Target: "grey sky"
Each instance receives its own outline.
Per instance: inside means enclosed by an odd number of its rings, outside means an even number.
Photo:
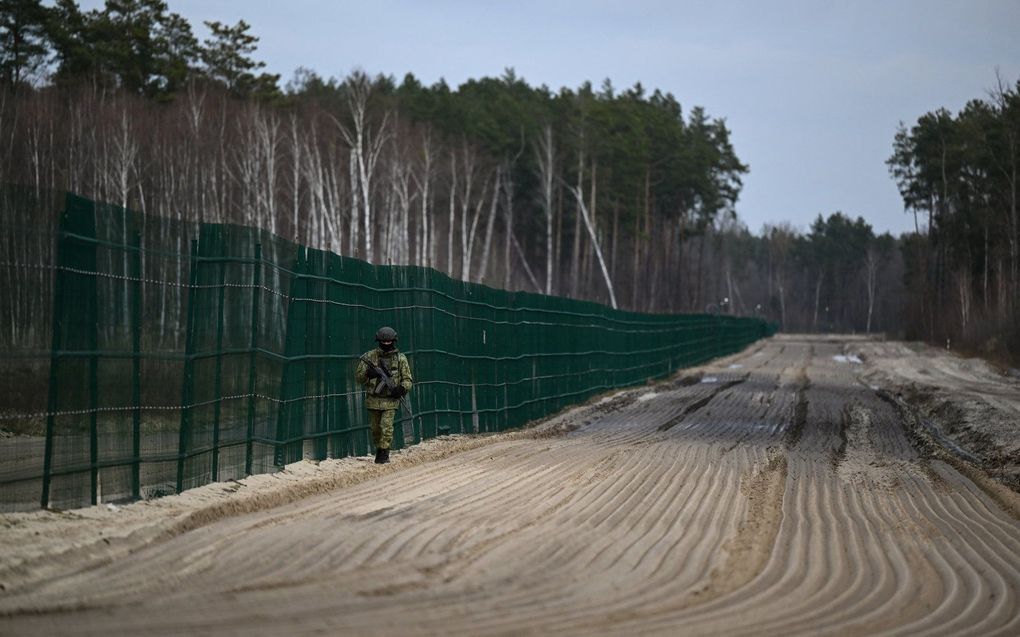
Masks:
[[[685,109],[702,104],[711,116],[726,118],[738,156],[751,167],[737,209],[742,220],[755,232],[766,222],[788,221],[804,230],[817,214],[838,211],[867,219],[878,231],[902,232],[914,228],[885,166],[898,121],[913,122],[923,113],[944,106],[955,112],[994,85],[996,68],[1010,84],[1020,79],[1020,0],[963,0],[721,2],[517,0],[513,2],[388,0],[351,2],[344,0],[169,0],[170,9],[187,17],[204,38],[203,19],[234,23],[243,17],[261,39],[257,56],[286,81],[300,65],[324,75],[342,77],[354,68],[401,77],[410,71],[428,85],[442,77],[451,85],[482,76],[498,76],[509,66],[532,85],[577,87],[587,79],[597,86],[607,77],[620,89],[639,81],[647,88],[673,92]],[[102,5],[94,0],[79,3],[86,9]]]

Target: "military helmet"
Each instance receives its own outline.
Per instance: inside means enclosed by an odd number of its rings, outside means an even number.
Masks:
[[[386,326],[380,328],[376,333],[375,338],[376,342],[389,341],[397,342],[398,337],[397,332],[393,328]]]

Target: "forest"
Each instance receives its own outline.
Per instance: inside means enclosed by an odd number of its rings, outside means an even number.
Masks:
[[[410,264],[436,268],[456,278],[497,287],[586,299],[643,312],[715,312],[765,316],[787,331],[880,332],[959,348],[1007,362],[1020,360],[1017,181],[1020,158],[1020,86],[1000,81],[987,99],[976,99],[956,116],[943,109],[924,114],[890,140],[889,174],[901,188],[905,211],[917,220],[916,231],[899,237],[876,233],[864,217],[841,213],[837,201],[805,230],[781,222],[751,231],[737,216],[742,180],[750,171],[731,142],[725,118],[640,84],[620,89],[607,80],[574,88],[533,86],[512,70],[452,86],[355,70],[336,78],[299,68],[285,84],[257,58],[258,38],[247,23],[208,22],[201,42],[191,24],[161,0],[108,0],[102,10],[82,11],[74,1],[0,0],[0,183],[70,192],[151,214],[184,220],[254,225],[304,244],[379,264]],[[15,244],[4,232],[0,321],[19,326],[41,301],[13,291],[29,246]],[[15,330],[3,330],[5,346],[17,341]]]

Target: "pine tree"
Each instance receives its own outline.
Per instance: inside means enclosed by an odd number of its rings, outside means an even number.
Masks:
[[[6,85],[15,86],[31,79],[43,68],[48,51],[47,40],[47,30],[50,20],[50,11],[42,5],[41,0],[0,0],[0,77]]]
[[[223,84],[232,92],[240,96],[249,95],[268,96],[280,94],[277,85],[279,75],[263,73],[256,76],[254,72],[266,66],[264,62],[254,60],[251,56],[257,48],[258,37],[249,33],[250,25],[241,19],[236,25],[228,26],[217,21],[205,22],[213,35],[205,40],[201,52],[201,58],[204,65],[204,71],[208,77]]]

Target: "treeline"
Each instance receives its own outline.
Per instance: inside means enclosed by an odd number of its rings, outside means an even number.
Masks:
[[[874,265],[896,257],[876,247],[870,227],[838,215],[819,221],[808,236],[780,226],[757,238],[736,220],[735,207],[747,167],[736,157],[725,122],[696,107],[686,114],[673,96],[635,86],[619,92],[607,81],[597,90],[587,83],[575,90],[530,86],[510,70],[501,77],[472,80],[454,89],[442,81],[427,87],[408,74],[402,81],[356,72],[339,81],[301,69],[282,91],[273,76],[253,74],[263,65],[253,58],[257,40],[242,21],[232,28],[209,22],[212,37],[199,46],[187,22],[158,0],[111,0],[103,11],[81,12],[69,0],[47,10],[34,0],[7,4],[0,130],[6,151],[0,159],[0,179],[45,189],[70,190],[103,201],[179,219],[254,224],[300,242],[379,263],[407,263],[435,267],[464,280],[596,300],[642,311],[715,311],[765,314],[787,329],[893,329],[896,316],[864,258],[874,252]]]
[[[908,209],[925,221],[928,232],[905,238],[906,283],[909,293],[905,309],[906,335],[940,343],[948,341],[984,353],[1020,362],[1020,220],[1018,210],[1020,167],[1020,81],[1012,87],[1000,79],[988,98],[970,101],[956,116],[943,108],[923,115],[911,127],[902,126],[895,137],[894,152],[888,163]]]
[[[107,0],[103,10],[82,11],[75,0],[56,0],[53,6],[46,6],[39,0],[1,0],[0,10],[0,77],[8,87],[40,82],[78,84],[84,79],[109,89],[118,88],[130,93],[158,99],[170,99],[194,78],[204,78],[225,87],[237,95],[279,95],[278,76],[259,71],[266,65],[252,58],[259,38],[249,33],[250,26],[242,20],[231,26],[216,21],[204,22],[211,35],[200,43],[187,19],[170,11],[164,0]]]
[[[668,311],[703,307],[717,292],[702,284],[706,270],[719,266],[704,237],[718,220],[732,214],[747,167],[736,158],[725,123],[696,107],[685,113],[674,96],[636,86],[619,92],[607,81],[597,90],[587,83],[575,90],[530,86],[511,71],[451,88],[442,81],[426,87],[410,75],[401,80],[356,72],[339,81],[301,70],[282,92],[270,75],[253,76],[255,40],[243,22],[229,28],[210,22],[213,37],[198,47],[186,21],[157,0],[110,0],[103,11],[81,12],[68,0],[46,10],[37,2],[21,0],[5,13],[4,89],[0,125],[4,148],[0,179],[83,194],[94,198],[167,216],[258,225],[289,238],[378,263],[408,263],[436,267],[465,280],[592,299],[641,310]],[[29,86],[24,79],[47,68],[45,80]]]
[[[246,24],[207,23],[209,36],[200,42],[188,22],[159,0],[109,0],[103,10],[82,12],[72,0],[45,7],[37,0],[5,0],[0,8],[0,181],[70,192],[182,221],[231,222],[258,226],[305,244],[376,262],[435,267],[463,280],[593,300],[641,311],[761,313],[788,330],[883,331],[941,342],[946,338],[986,347],[991,336],[1015,332],[1017,285],[1016,160],[1016,90],[1001,89],[993,101],[974,103],[956,118],[940,110],[899,133],[890,165],[910,209],[928,214],[927,228],[898,239],[876,234],[864,220],[837,213],[819,219],[805,232],[780,224],[753,235],[737,218],[736,205],[748,166],[739,160],[724,120],[698,107],[684,109],[673,95],[637,85],[620,91],[606,82],[559,89],[530,85],[512,71],[456,86],[354,72],[336,80],[300,68],[284,87],[255,57],[257,40]],[[26,261],[32,249],[12,240],[5,262]],[[7,272],[6,286],[23,273]]]

